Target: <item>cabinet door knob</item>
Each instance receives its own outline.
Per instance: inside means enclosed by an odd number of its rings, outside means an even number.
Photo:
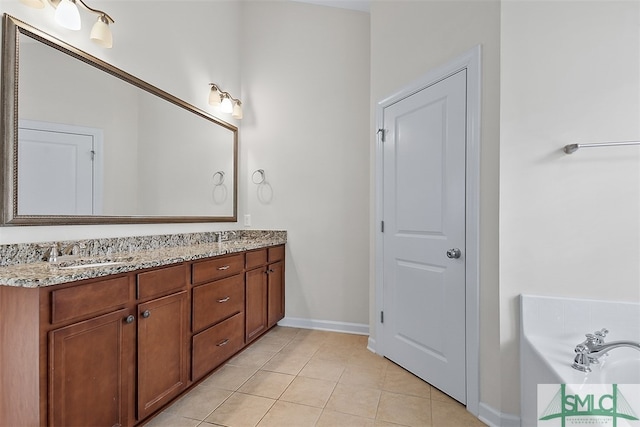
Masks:
[[[227,345],[229,341],[229,339],[226,339],[217,344],[218,347],[221,347]]]
[[[145,310],[142,314],[143,319],[144,318],[146,318],[150,317],[150,312],[149,310]]]
[[[228,296],[224,297],[226,298],[218,299],[217,302],[220,303],[224,303],[230,300],[230,297]]]
[[[135,318],[133,315],[130,315],[125,318],[125,323],[130,324],[134,322]]]

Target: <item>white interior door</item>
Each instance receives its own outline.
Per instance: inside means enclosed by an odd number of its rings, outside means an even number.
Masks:
[[[382,330],[385,356],[461,402],[466,404],[465,305],[465,269],[466,85],[466,70],[462,70],[383,109],[384,134],[383,151],[383,316]]]
[[[19,130],[18,153],[18,215],[91,215],[97,213],[95,209],[95,197],[94,160],[98,149],[95,136],[84,132],[65,132],[28,126],[21,124]]]

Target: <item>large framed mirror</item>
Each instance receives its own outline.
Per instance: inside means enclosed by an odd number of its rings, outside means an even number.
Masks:
[[[1,132],[3,139],[0,150],[4,170],[0,175],[3,195],[0,207],[3,225],[210,222],[237,222],[237,183],[238,129],[183,101],[172,95],[6,14],[3,19]]]

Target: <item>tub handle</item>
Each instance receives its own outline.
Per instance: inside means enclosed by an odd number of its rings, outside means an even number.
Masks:
[[[602,330],[596,331],[595,330],[594,335],[596,335],[598,337],[604,338],[609,332],[609,330],[605,328],[600,329]]]

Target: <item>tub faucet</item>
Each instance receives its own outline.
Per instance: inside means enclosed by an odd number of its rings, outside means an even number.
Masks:
[[[577,370],[584,372],[591,372],[590,364],[599,363],[599,358],[611,350],[616,348],[623,347],[634,348],[640,351],[640,342],[629,341],[625,340],[621,341],[614,341],[607,343],[604,342],[604,337],[608,331],[603,329],[600,334],[586,334],[586,340],[582,343],[576,346],[574,350],[576,354],[572,367]]]

